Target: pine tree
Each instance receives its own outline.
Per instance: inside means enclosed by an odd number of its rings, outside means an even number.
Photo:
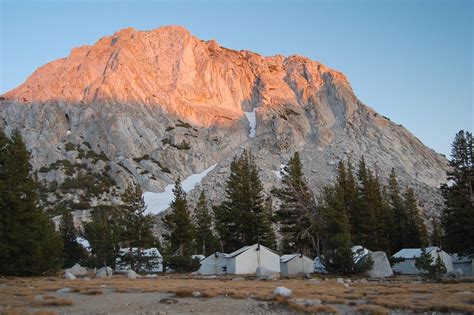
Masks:
[[[430,242],[431,246],[437,246],[441,248],[443,247],[442,244],[443,244],[442,240],[443,238],[441,226],[440,222],[438,218],[433,217],[431,221],[432,227],[432,232],[430,238]]]
[[[239,158],[235,157],[231,164],[231,172],[226,184],[226,200],[219,205],[213,208],[215,216],[216,227],[220,240],[225,251],[233,251],[243,246],[256,243],[260,241],[263,245],[269,246],[274,243],[274,234],[272,226],[265,209],[263,190],[263,186],[259,177],[259,172],[252,154],[248,151],[244,150],[242,154]]]
[[[405,247],[403,242],[404,238],[406,224],[407,220],[405,208],[403,200],[401,195],[399,186],[395,170],[392,168],[389,179],[388,191],[388,195],[389,203],[393,213],[393,225],[391,241],[390,247],[392,253],[398,252],[400,250]]]
[[[463,255],[474,255],[474,160],[473,149],[473,138],[471,133],[461,130],[456,135],[452,145],[451,160],[449,164],[452,168],[447,172],[449,184],[445,184],[440,187],[443,195],[445,206],[442,217],[442,224],[445,234],[444,241],[446,249],[451,252]]]
[[[166,246],[165,255],[168,264],[173,269],[177,271],[192,271],[195,267],[191,258],[192,252],[195,229],[192,223],[187,201],[186,194],[181,185],[180,177],[175,181],[175,186],[173,190],[174,198],[170,205],[172,211],[163,218],[162,220],[168,233],[163,234],[163,239],[167,242]]]
[[[281,173],[282,177],[282,188],[272,190],[273,195],[282,201],[279,208],[275,213],[276,221],[280,223],[280,232],[283,238],[283,249],[288,252],[297,252],[312,256],[319,253],[319,238],[321,218],[312,192],[305,181],[301,163],[298,152],[295,153]]]
[[[202,191],[198,200],[194,213],[194,222],[196,229],[195,238],[196,252],[205,256],[207,256],[212,253],[219,249],[218,245],[218,241],[213,231],[213,223],[212,216],[208,207],[207,199],[204,191]]]
[[[404,247],[415,248],[421,247],[425,247],[428,243],[428,235],[426,227],[420,213],[418,206],[418,202],[415,194],[412,188],[407,188],[404,194],[404,206],[406,213],[406,218],[405,227],[403,235],[403,243]]]
[[[129,263],[132,270],[139,271],[142,267],[146,265],[147,261],[155,257],[143,257],[142,254],[143,249],[154,245],[155,239],[152,232],[153,222],[153,217],[145,212],[147,208],[144,201],[142,191],[139,185],[133,186],[129,185],[122,196],[123,205],[120,208],[120,216],[119,223],[122,232],[120,237],[121,245],[129,248],[128,254],[122,259]],[[132,249],[136,247],[136,251]]]
[[[66,269],[72,266],[76,263],[81,263],[86,258],[87,254],[85,250],[77,241],[78,232],[74,225],[72,212],[65,212],[61,217],[59,227],[59,232],[62,238],[63,244],[63,265]]]
[[[425,272],[424,276],[430,279],[438,281],[441,280],[441,276],[447,272],[446,267],[438,254],[437,257],[434,261],[431,254],[427,253],[425,248],[422,248],[420,257],[415,259],[415,267]]]
[[[373,175],[366,165],[364,157],[360,159],[357,176],[359,184],[358,187],[358,197],[355,208],[354,215],[352,218],[353,234],[354,242],[372,250],[374,250],[377,246],[378,231],[373,228],[376,227],[375,207],[374,184]]]
[[[91,264],[98,266],[102,265],[115,267],[116,259],[119,255],[120,243],[120,239],[122,232],[119,222],[119,211],[116,207],[102,205],[94,208],[91,213],[91,221],[85,224],[83,234],[84,238],[88,240],[91,246]]]
[[[39,207],[37,193],[38,185],[36,181],[30,174],[31,167],[29,162],[30,156],[18,131],[13,132],[10,139],[0,129],[0,268],[0,274],[9,275],[38,275],[48,272],[53,272],[61,267],[62,242],[60,236],[55,232],[53,224]]]
[[[344,163],[340,162],[338,166],[338,173],[336,182],[334,186],[326,187],[323,193],[323,205],[321,208],[323,215],[323,235],[322,239],[324,254],[321,258],[324,265],[327,271],[340,274],[352,274],[366,272],[373,263],[369,260],[356,264],[352,250],[351,228],[349,216],[349,212],[352,207],[351,203],[356,202],[352,198],[348,198],[347,188],[348,175]]]

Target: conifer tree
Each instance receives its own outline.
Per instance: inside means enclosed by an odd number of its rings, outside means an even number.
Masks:
[[[132,270],[138,271],[146,264],[148,259],[152,259],[155,257],[143,257],[142,254],[143,249],[154,245],[155,239],[152,232],[153,222],[153,217],[146,213],[146,206],[143,197],[143,193],[139,185],[133,186],[134,185],[129,185],[122,196],[123,205],[120,208],[120,213],[119,224],[122,232],[120,237],[121,245],[129,248],[128,254],[123,257],[124,261],[128,262]],[[132,249],[136,247],[136,251]]]
[[[418,202],[415,194],[412,188],[408,187],[404,194],[404,206],[406,213],[407,219],[405,223],[405,227],[403,235],[403,243],[404,247],[412,248],[425,247],[428,243],[428,235],[426,227],[420,213],[418,206]]]
[[[430,242],[431,246],[437,246],[441,248],[443,247],[443,238],[441,226],[440,222],[438,218],[433,217],[431,221],[432,227],[432,232],[430,238]]]
[[[452,145],[450,165],[451,169],[447,172],[449,184],[445,184],[440,187],[443,195],[445,206],[442,217],[442,224],[445,234],[444,241],[446,250],[463,255],[474,255],[474,160],[473,149],[473,138],[471,133],[461,130],[456,135]]]
[[[364,158],[360,159],[357,175],[359,184],[358,187],[358,197],[353,217],[352,218],[354,242],[370,249],[373,250],[377,247],[376,238],[374,235],[374,227],[376,226],[375,207],[375,202],[373,192],[374,191],[372,173],[367,167]]]
[[[253,156],[250,151],[244,150],[242,154],[239,158],[235,157],[231,164],[231,172],[226,184],[226,200],[219,205],[213,208],[215,216],[216,226],[220,240],[225,251],[233,251],[243,246],[253,244],[259,242],[264,245],[269,246],[274,242],[274,234],[272,226],[265,209],[263,191],[263,187],[259,177],[259,172]]]
[[[355,193],[349,191],[354,188],[351,183],[348,188],[349,174],[346,170],[344,163],[340,162],[338,166],[338,175],[334,186],[326,187],[323,193],[323,204],[321,208],[323,215],[323,235],[322,240],[324,251],[324,255],[320,258],[326,269],[330,272],[341,274],[352,274],[365,272],[370,268],[373,263],[369,260],[356,264],[352,250],[351,228],[349,214],[355,201],[353,197],[347,197]],[[348,165],[350,170],[350,163]]]
[[[53,224],[39,207],[37,193],[38,185],[36,181],[30,174],[31,167],[29,162],[30,156],[19,132],[15,130],[9,139],[0,129],[0,274],[9,275],[38,275],[48,272],[52,272],[61,267],[62,242],[60,236],[55,232]]]
[[[401,195],[396,173],[394,168],[392,168],[389,179],[388,192],[388,197],[389,203],[393,213],[393,223],[392,234],[390,247],[392,253],[398,252],[400,250],[405,247],[403,242],[404,238],[406,224],[407,220],[405,208],[403,200]]]
[[[195,267],[191,259],[195,229],[192,223],[187,201],[186,194],[182,187],[180,178],[177,178],[173,191],[174,195],[174,199],[170,205],[172,211],[162,219],[166,229],[168,232],[162,235],[166,242],[165,257],[169,266],[176,271],[192,271]]]
[[[194,213],[194,223],[196,228],[195,241],[196,248],[196,252],[205,256],[207,256],[212,253],[218,250],[218,241],[213,231],[213,223],[212,216],[208,207],[207,199],[204,191],[202,191],[198,200]]]
[[[114,206],[99,205],[94,208],[91,213],[91,221],[85,224],[83,234],[84,238],[87,239],[91,247],[91,264],[98,266],[110,266],[115,267],[116,259],[119,255],[120,243],[122,232],[119,222],[120,218],[120,211]]]
[[[86,258],[87,254],[84,248],[77,241],[78,232],[74,225],[72,213],[67,211],[61,217],[59,227],[59,232],[62,238],[63,244],[63,265],[66,269],[72,266],[76,263],[80,263]]]
[[[282,188],[272,190],[274,195],[281,200],[281,204],[279,208],[275,213],[275,218],[280,224],[280,229],[283,239],[283,250],[290,252],[298,252],[311,256],[315,254],[319,254],[319,239],[321,219],[319,213],[313,194],[305,181],[301,163],[298,152],[295,153],[281,173],[282,177]]]

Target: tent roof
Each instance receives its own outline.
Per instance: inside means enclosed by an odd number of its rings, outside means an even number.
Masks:
[[[392,257],[403,258],[408,259],[417,258],[421,256],[422,250],[421,248],[406,248],[401,250],[392,256]],[[427,253],[429,253],[433,251],[434,250],[439,250],[439,248],[437,247],[427,247],[426,250]]]
[[[243,253],[252,248],[257,248],[258,244],[252,244],[254,245],[246,246],[245,246],[231,253],[226,255],[226,258],[232,258],[237,256]],[[274,251],[260,244],[260,247],[268,250],[271,252],[276,254]]]
[[[300,255],[301,254],[287,254],[289,255],[284,255],[280,257],[280,262],[284,263],[289,261]]]
[[[288,254],[280,257],[280,261],[281,263],[285,263],[297,257],[299,257],[302,255],[300,254]],[[308,259],[311,260],[313,260],[304,255],[303,256],[303,257]]]

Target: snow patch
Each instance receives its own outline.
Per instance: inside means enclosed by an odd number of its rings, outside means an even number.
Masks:
[[[277,171],[273,170],[272,171],[276,176],[277,178],[282,179],[282,172],[284,172],[284,170],[285,164],[281,164],[280,167],[281,168]]]
[[[249,122],[250,126],[249,136],[250,138],[254,138],[256,133],[256,108],[254,108],[253,111],[249,112],[244,112]]]
[[[157,214],[167,209],[174,198],[173,192],[174,184],[170,184],[165,187],[165,191],[160,193],[150,192],[145,192],[143,195],[144,200],[147,207],[146,214]],[[191,175],[182,181],[182,186],[184,191],[188,192],[193,189],[196,185],[200,183],[203,178],[211,171],[215,168],[217,164],[212,165],[212,166],[200,173],[194,174]]]

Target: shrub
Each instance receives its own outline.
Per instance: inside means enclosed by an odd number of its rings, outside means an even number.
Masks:
[[[437,257],[435,261],[429,253],[427,253],[425,248],[422,248],[422,253],[419,258],[415,258],[415,264],[416,268],[420,269],[425,271],[424,276],[429,279],[437,281],[441,281],[441,275],[447,272],[447,270],[444,264],[439,255]]]
[[[65,150],[68,151],[74,151],[76,148],[76,146],[72,143],[69,142],[65,144]]]

